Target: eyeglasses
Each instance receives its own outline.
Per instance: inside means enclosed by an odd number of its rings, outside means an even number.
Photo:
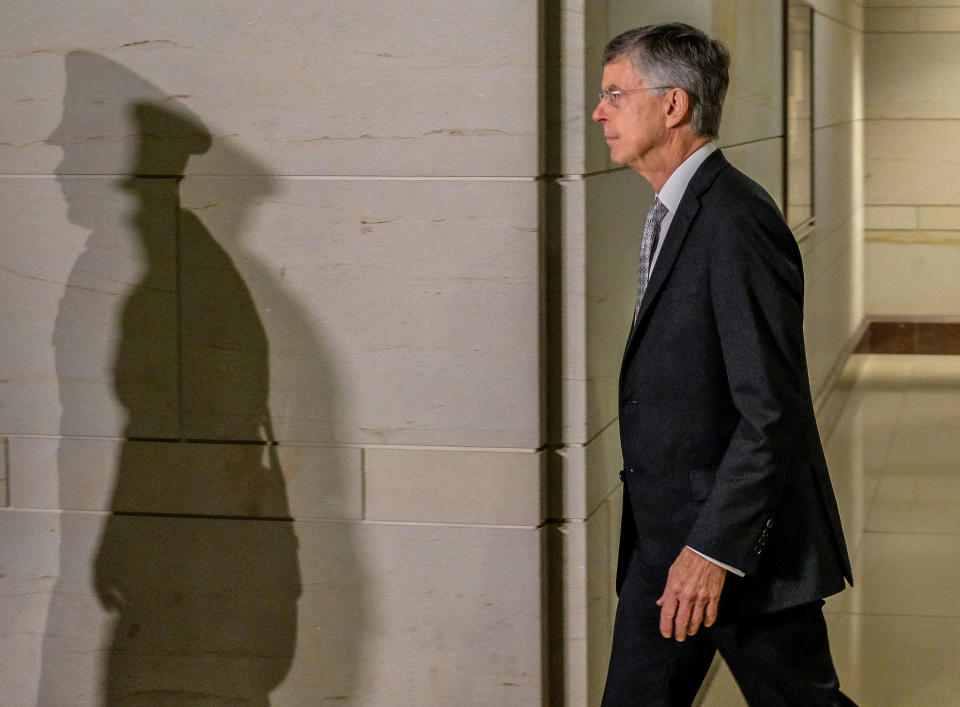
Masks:
[[[621,96],[631,93],[649,90],[664,90],[672,87],[666,86],[655,86],[653,87],[646,87],[626,90],[615,88],[612,89],[608,88],[601,89],[598,93],[598,98],[613,107],[618,107]]]

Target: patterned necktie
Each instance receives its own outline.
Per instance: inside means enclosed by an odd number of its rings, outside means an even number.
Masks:
[[[661,223],[669,210],[657,198],[647,214],[642,237],[638,269],[638,292],[634,315],[634,325],[637,318],[644,294],[648,284],[652,257],[655,252],[659,238]]]

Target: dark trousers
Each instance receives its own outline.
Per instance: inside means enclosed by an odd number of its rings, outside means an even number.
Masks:
[[[601,707],[687,706],[694,700],[717,650],[721,653],[749,704],[759,707],[849,705],[853,703],[840,692],[838,679],[832,662],[821,602],[803,605],[774,613],[729,621],[720,620],[710,629],[702,629],[682,642],[663,638],[659,631],[659,609],[654,602],[662,594],[667,571],[645,568],[634,554],[622,589],[615,621],[612,654]]]

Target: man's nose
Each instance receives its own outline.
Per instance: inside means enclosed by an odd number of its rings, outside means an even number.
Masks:
[[[606,120],[606,103],[601,99],[598,103],[592,114],[592,119],[597,122],[601,122]]]

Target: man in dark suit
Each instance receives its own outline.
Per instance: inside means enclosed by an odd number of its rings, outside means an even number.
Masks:
[[[592,117],[602,125],[612,159],[641,173],[658,193],[642,235],[638,301],[621,371],[619,407],[625,490],[617,583],[619,600],[603,706],[690,705],[718,649],[721,653],[752,706],[851,704],[841,692],[831,658],[822,611],[823,598],[840,591],[853,576],[814,416],[804,350],[802,262],[796,241],[767,192],[728,163],[714,144],[728,81],[729,54],[724,46],[689,25],[671,24],[634,29],[611,40],[605,51],[601,99]]]

